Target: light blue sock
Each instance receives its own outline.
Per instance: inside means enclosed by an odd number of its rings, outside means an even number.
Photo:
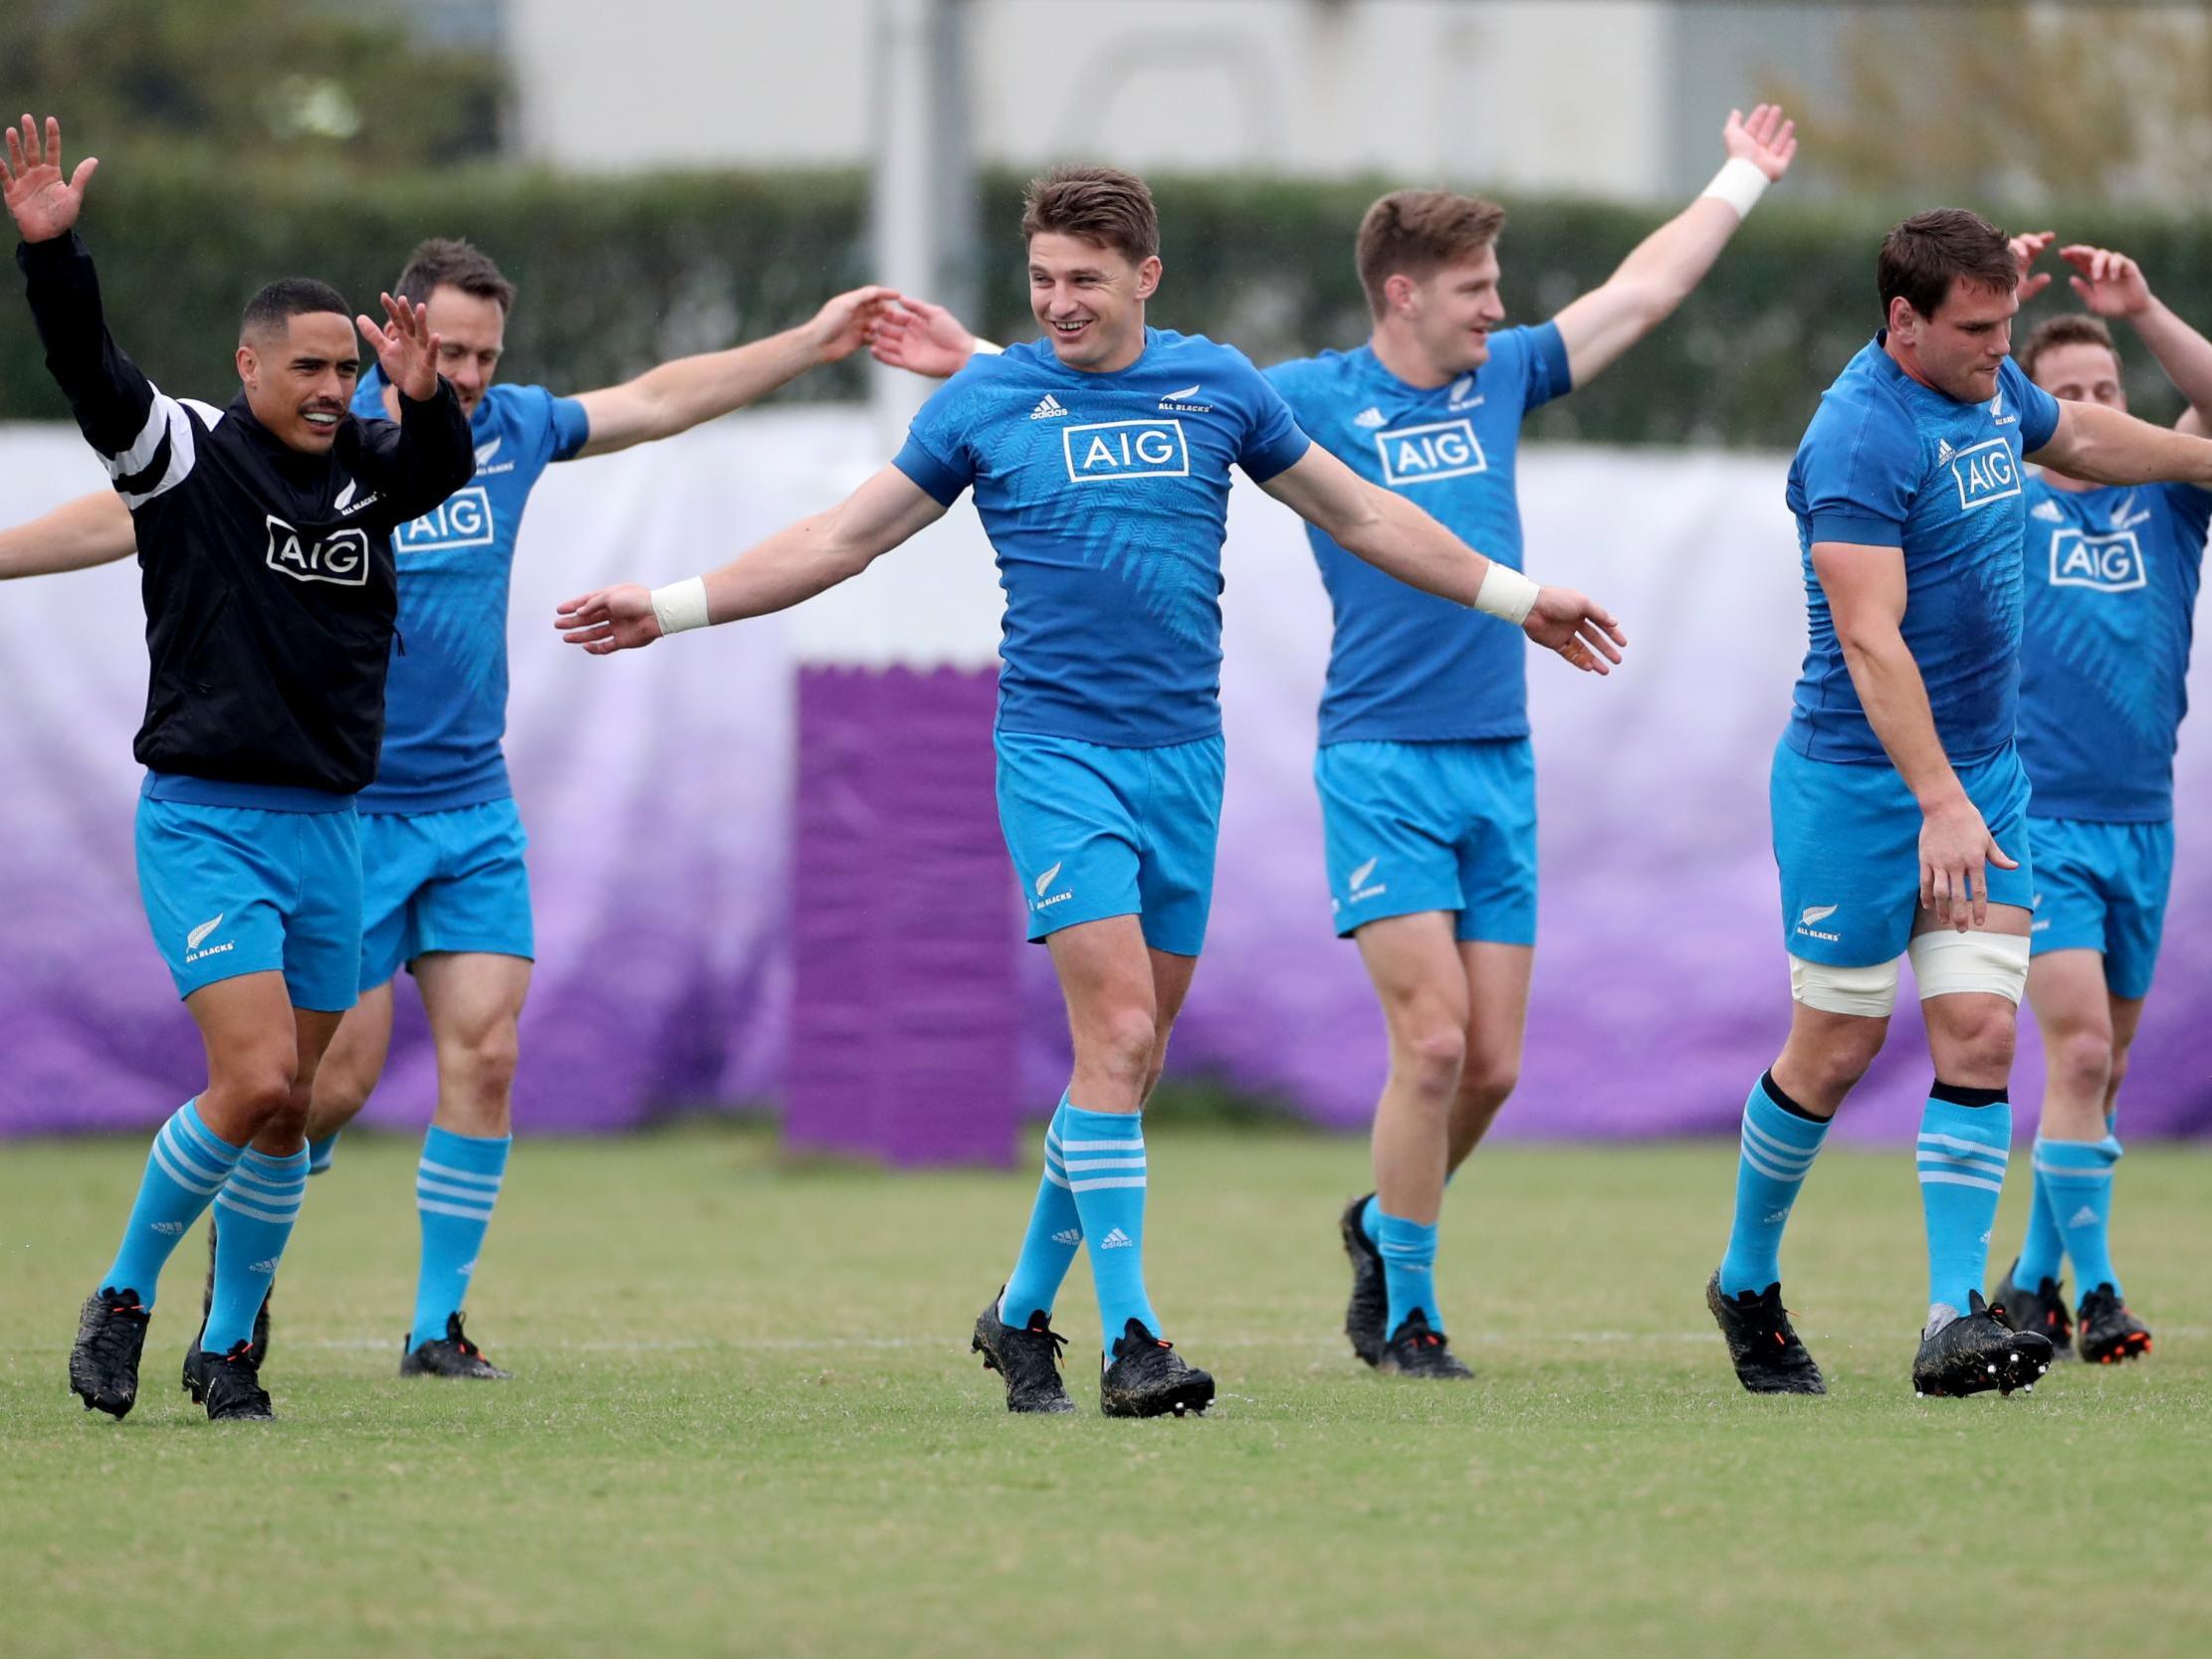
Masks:
[[[2108,1234],[2114,1167],[2121,1154],[2120,1142],[2109,1135],[2097,1142],[2083,1142],[2038,1139],[2034,1145],[2034,1166],[2038,1184],[2050,1204],[2054,1223],[2064,1231],[2066,1253],[2073,1258],[2077,1273],[2076,1296],[2084,1296],[2101,1284],[2110,1284],[2117,1295],[2122,1290],[2109,1258]]]
[[[1436,1297],[1433,1272],[1438,1228],[1434,1224],[1425,1224],[1382,1213],[1378,1246],[1383,1262],[1388,1299],[1386,1335],[1394,1335],[1414,1311],[1423,1312],[1432,1330],[1441,1333],[1444,1329]]]
[[[1955,1087],[1937,1081],[1925,1106],[1916,1149],[1928,1255],[1930,1308],[1946,1307],[1961,1315],[1968,1311],[1970,1294],[1984,1287],[1989,1245],[2009,1157],[2012,1112],[2003,1090]]]
[[[1740,1137],[1739,1164],[1731,1233],[1720,1269],[1719,1288],[1729,1298],[1747,1291],[1762,1294],[1780,1281],[1779,1249],[1791,1210],[1829,1130],[1830,1122],[1803,1113],[1773,1082],[1771,1071],[1752,1089],[1745,1104]]]
[[[2066,1239],[2054,1214],[2046,1177],[2038,1158],[2033,1173],[2030,1215],[2018,1261],[2013,1271],[2015,1283],[2030,1292],[2035,1291],[2043,1279],[2061,1280],[2065,1269]]]
[[[513,1138],[467,1138],[432,1124],[427,1132],[416,1180],[422,1257],[408,1349],[446,1338],[448,1317],[461,1311],[500,1189]]]
[[[1065,1168],[1063,1145],[1063,1118],[1070,1109],[1065,1093],[1046,1130],[1043,1170],[1020,1253],[1000,1299],[999,1318],[1016,1329],[1024,1328],[1035,1311],[1050,1315],[1058,1291],[1083,1241],[1081,1219]]]
[[[254,1322],[276,1273],[299,1214],[308,1178],[309,1155],[305,1148],[279,1157],[248,1148],[213,1201],[218,1214],[213,1295],[200,1346],[205,1352],[224,1353],[239,1342],[250,1340]]]
[[[1113,1114],[1086,1112],[1069,1103],[1061,1108],[1061,1151],[1088,1252],[1102,1322],[1102,1347],[1108,1356],[1133,1317],[1157,1338],[1161,1329],[1145,1289],[1142,1263],[1147,1174],[1141,1113]]]
[[[142,1308],[153,1309],[159,1273],[183,1235],[207,1208],[246,1149],[218,1139],[200,1119],[195,1100],[186,1102],[157,1132],[117,1256],[102,1283],[102,1288],[134,1291]]]
[[[311,1174],[325,1173],[331,1166],[334,1158],[334,1150],[342,1132],[337,1132],[318,1140],[312,1140],[307,1143],[310,1160],[309,1168]]]
[[[1370,1194],[1364,1203],[1359,1218],[1359,1226],[1370,1244],[1380,1249],[1381,1212],[1378,1194]],[[1447,1170],[1444,1179],[1444,1186],[1447,1191],[1456,1175],[1457,1169]]]

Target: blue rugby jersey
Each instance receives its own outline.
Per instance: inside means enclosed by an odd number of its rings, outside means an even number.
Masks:
[[[2026,512],[2024,455],[2042,448],[2057,430],[2060,406],[2008,360],[2000,365],[1998,390],[1988,402],[1959,402],[1912,379],[1887,355],[1880,335],[1857,354],[1824,395],[1790,468],[1786,499],[1798,524],[1801,567],[1809,609],[1809,645],[1795,693],[1787,741],[1810,759],[1855,762],[1887,761],[1854,688],[1810,554],[1814,542],[1901,547],[1909,589],[1900,632],[1923,678],[1939,738],[1954,763],[1988,755],[2014,738],[2021,632],[2021,550]]]
[[[972,486],[1005,593],[998,729],[1131,747],[1177,744],[1219,732],[1220,564],[1231,464],[1263,483],[1297,462],[1309,446],[1287,406],[1240,352],[1204,337],[1148,328],[1139,360],[1119,372],[1089,373],[1062,366],[1044,340],[977,358],[936,392],[917,415],[895,466],[946,507]]]
[[[2110,822],[2158,822],[2173,816],[2173,762],[2178,728],[2187,709],[2186,678],[2212,494],[2184,483],[2064,491],[2034,477],[2029,481],[2018,745],[2040,816]]]
[[[538,386],[493,384],[471,420],[476,462],[473,480],[432,513],[401,525],[393,536],[399,589],[397,628],[386,689],[384,737],[375,781],[357,797],[362,812],[436,812],[506,798],[512,793],[502,748],[508,692],[508,604],[515,539],[531,492],[549,464],[573,458],[588,439],[588,419],[580,403]],[[352,407],[358,416],[381,416],[384,378],[373,368],[363,376]]]
[[[1368,346],[1286,362],[1265,371],[1306,433],[1366,479],[1407,497],[1482,554],[1515,570],[1522,567],[1522,535],[1516,489],[1517,448],[1524,414],[1571,389],[1567,352],[1555,323],[1494,332],[1485,363],[1441,387],[1414,388],[1389,371]],[[1525,638],[1512,626],[1407,585],[1344,549],[1311,524],[1307,533],[1335,614],[1333,641],[1320,715],[1320,740],[1456,740],[1526,736]]]

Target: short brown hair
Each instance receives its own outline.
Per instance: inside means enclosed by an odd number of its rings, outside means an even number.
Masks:
[[[1932,317],[1957,283],[2008,293],[2017,285],[2019,272],[2005,233],[1980,215],[1964,209],[1944,208],[1916,214],[1893,227],[1883,239],[1878,263],[1878,283],[1885,320],[1893,300],[1902,297],[1921,317]]]
[[[1503,208],[1488,200],[1433,190],[1403,190],[1386,195],[1371,205],[1362,219],[1357,238],[1357,269],[1373,312],[1379,316],[1385,309],[1384,285],[1392,275],[1403,274],[1420,282],[1447,265],[1476,257],[1496,240],[1506,217]]]
[[[2043,353],[2052,348],[2076,344],[2094,344],[2110,351],[2117,366],[2118,352],[2110,330],[2102,318],[2084,312],[2067,312],[2048,318],[2037,326],[2014,354],[2021,370],[2033,380],[2035,364]]]
[[[1110,167],[1061,166],[1033,178],[1025,189],[1022,234],[1025,241],[1039,234],[1061,234],[1118,250],[1136,264],[1159,254],[1158,214],[1149,187],[1138,176]]]
[[[395,286],[396,296],[416,304],[426,304],[436,287],[451,286],[471,296],[496,302],[504,312],[511,310],[517,289],[486,253],[464,239],[436,238],[424,241],[414,249]]]

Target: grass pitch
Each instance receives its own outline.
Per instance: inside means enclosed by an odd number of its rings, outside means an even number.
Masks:
[[[606,1143],[522,1141],[471,1305],[473,1326],[516,1383],[401,1382],[394,1374],[414,1260],[410,1144],[356,1137],[315,1184],[277,1296],[276,1425],[212,1428],[174,1385],[180,1348],[195,1328],[202,1245],[187,1239],[164,1280],[136,1411],[120,1425],[82,1411],[63,1383],[76,1307],[111,1250],[144,1151],[124,1141],[0,1147],[0,1651],[29,1655],[1115,1654],[1828,1655],[2113,1646],[2139,1659],[2212,1650],[2211,1155],[2140,1149],[2121,1167],[2116,1248],[2158,1352],[2139,1367],[2057,1371],[2032,1397],[1917,1402],[1906,1378],[1922,1292],[1917,1194],[1907,1156],[1827,1152],[1801,1205],[1788,1252],[1793,1305],[1834,1389],[1827,1399],[1751,1399],[1737,1389],[1700,1298],[1724,1228],[1734,1151],[1721,1145],[1488,1151],[1449,1194],[1441,1288],[1455,1345],[1478,1369],[1473,1385],[1419,1384],[1366,1373],[1337,1337],[1345,1276],[1333,1219],[1364,1177],[1356,1142],[1156,1126],[1149,1249],[1154,1294],[1174,1335],[1222,1386],[1211,1418],[1116,1424],[1095,1416],[1095,1313],[1080,1264],[1060,1304],[1078,1417],[1011,1420],[968,1348],[969,1324],[1005,1269],[1035,1177],[781,1168],[762,1133],[696,1129]],[[2004,1253],[2019,1240],[2027,1180],[2012,1180],[1997,1238]]]

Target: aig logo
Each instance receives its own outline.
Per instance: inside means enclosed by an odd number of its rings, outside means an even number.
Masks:
[[[2072,527],[2054,530],[2050,544],[2050,585],[2086,587],[2105,592],[2121,592],[2145,587],[2147,580],[2146,564],[2136,536],[2132,530],[2094,535]]]
[[[1077,484],[1117,479],[1187,477],[1190,473],[1189,451],[1182,424],[1179,420],[1134,420],[1072,426],[1061,429],[1068,480]]]
[[[402,555],[461,547],[488,545],[495,539],[494,518],[485,487],[472,485],[461,490],[429,514],[400,526],[395,535],[395,552]]]
[[[351,586],[365,586],[369,559],[366,532],[357,528],[335,529],[319,541],[304,541],[298,529],[280,518],[270,515],[266,518],[269,537],[266,560],[267,566],[299,581],[319,581]]]
[[[1961,509],[1968,511],[2021,495],[2020,471],[2007,441],[2001,438],[1989,440],[1960,451],[1951,457],[1949,465],[1958,490]]]
[[[1377,434],[1375,440],[1381,457],[1385,484],[1405,487],[1487,471],[1486,459],[1469,420],[1464,419],[1407,427]]]

